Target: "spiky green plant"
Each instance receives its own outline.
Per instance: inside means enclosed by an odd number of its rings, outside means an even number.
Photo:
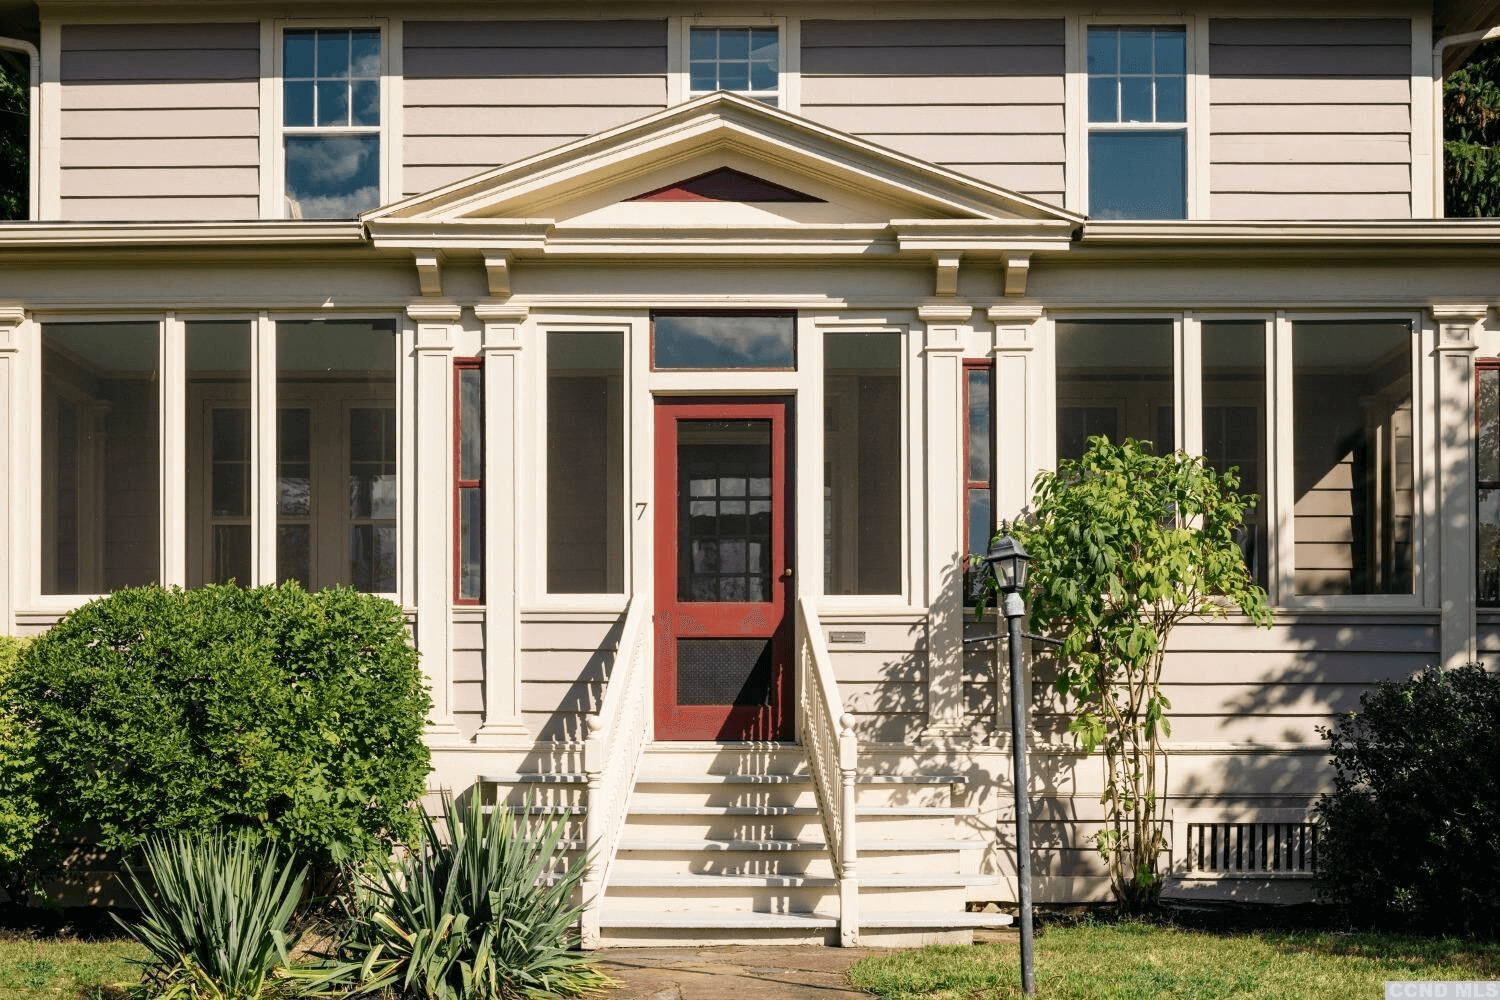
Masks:
[[[573,925],[579,910],[570,900],[584,873],[582,860],[558,870],[556,861],[567,824],[567,815],[520,819],[502,806],[487,812],[474,793],[462,808],[446,801],[440,825],[427,816],[417,849],[365,884],[351,931],[338,952],[339,961],[321,975],[307,979],[306,988],[324,994],[347,990],[360,994],[389,991],[403,997],[427,1000],[506,1000],[510,998],[593,994],[613,983],[590,964],[590,957],[577,951]]]
[[[216,832],[208,834],[179,834],[151,838],[143,847],[146,878],[127,864],[122,880],[142,915],[139,922],[116,921],[148,950],[143,987],[146,995],[167,1000],[254,1000],[290,992],[279,972],[290,966],[289,953],[296,943],[291,924],[307,872],[273,843],[256,844],[242,835]]]

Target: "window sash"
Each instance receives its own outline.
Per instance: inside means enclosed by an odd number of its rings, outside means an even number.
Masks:
[[[459,605],[480,605],[484,603],[485,566],[484,549],[484,435],[486,412],[483,358],[459,358],[454,360],[454,492],[453,541],[454,604]],[[465,537],[466,516],[476,512],[478,523],[470,528],[477,539],[479,554],[476,566],[469,573],[465,560]],[[465,381],[478,379],[476,414],[473,423],[465,420]],[[465,447],[472,433],[477,440],[477,468],[466,468]],[[465,471],[478,474],[466,478]]]

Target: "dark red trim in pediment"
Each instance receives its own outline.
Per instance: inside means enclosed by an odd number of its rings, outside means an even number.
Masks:
[[[675,202],[696,201],[741,202],[780,202],[819,203],[823,200],[729,167],[722,167],[651,191],[626,200]]]

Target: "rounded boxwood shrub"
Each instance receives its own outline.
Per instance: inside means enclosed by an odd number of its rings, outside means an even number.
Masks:
[[[1348,713],[1332,729],[1323,729],[1336,771],[1333,792],[1321,796],[1317,808],[1322,826],[1318,862],[1320,886],[1326,898],[1342,905],[1353,919],[1374,925],[1489,936],[1500,934],[1500,717],[1500,678],[1473,664],[1448,670],[1430,668],[1401,683],[1386,682],[1361,698],[1361,711]]]
[[[155,834],[239,830],[271,839],[317,867],[387,855],[393,843],[415,836],[419,821],[410,806],[423,794],[430,761],[422,733],[430,703],[401,611],[389,601],[343,588],[310,593],[290,583],[277,587],[210,586],[191,590],[153,588],[125,589],[80,608],[24,650],[13,681],[17,717],[35,736],[36,796],[57,838],[84,837],[113,852],[129,850]]]

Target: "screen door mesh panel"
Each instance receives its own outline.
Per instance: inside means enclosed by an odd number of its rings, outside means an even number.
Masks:
[[[772,643],[770,639],[707,639],[677,639],[677,703],[683,705],[716,705],[759,706],[769,704],[771,692]]]

